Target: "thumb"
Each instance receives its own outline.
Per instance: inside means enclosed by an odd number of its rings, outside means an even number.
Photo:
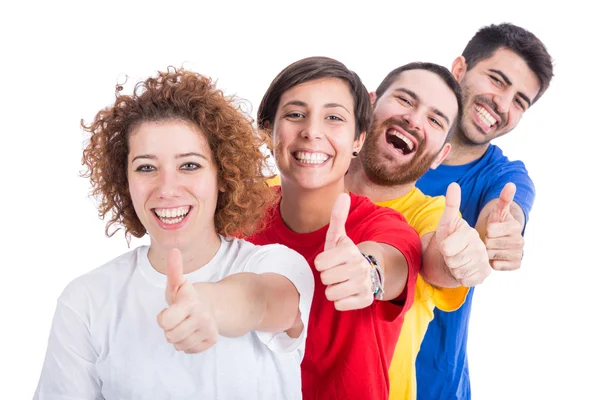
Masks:
[[[342,238],[346,236],[345,225],[348,215],[350,207],[350,196],[346,193],[342,193],[337,198],[332,210],[331,214],[329,227],[326,234],[325,246],[324,250],[328,250],[335,247]]]
[[[516,187],[514,183],[508,182],[504,187],[499,196],[498,201],[494,209],[490,214],[488,222],[503,222],[510,213],[510,206],[514,198],[516,191]]]
[[[166,271],[167,277],[166,294],[167,302],[170,306],[178,294],[180,287],[187,281],[183,275],[183,265],[181,252],[175,248],[169,252],[167,260],[167,266]]]
[[[458,224],[461,219],[459,213],[461,201],[461,188],[457,183],[453,182],[448,186],[445,199],[445,207],[443,213],[436,230],[436,236],[439,243],[452,234],[457,230]]]

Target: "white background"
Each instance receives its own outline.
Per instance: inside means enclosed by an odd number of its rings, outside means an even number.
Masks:
[[[171,65],[183,65],[217,79],[220,89],[249,100],[253,117],[270,80],[286,65],[305,56],[324,55],[338,59],[360,74],[369,90],[374,90],[381,79],[393,68],[411,61],[433,61],[449,67],[478,28],[491,23],[511,22],[531,30],[545,42],[555,61],[555,78],[546,94],[525,116],[515,132],[497,141],[510,158],[524,160],[537,186],[537,196],[527,232],[526,254],[521,271],[494,274],[475,294],[469,348],[474,399],[598,399],[599,352],[595,290],[598,286],[598,206],[595,194],[598,181],[598,68],[595,62],[599,39],[597,15],[579,1],[560,2],[561,6],[531,5],[529,1],[481,2],[370,1],[355,3],[319,1],[315,2],[214,4],[162,2],[29,2],[0,6],[0,211],[2,215],[0,309],[0,399],[31,399],[38,379],[56,299],[69,281],[128,250],[122,232],[110,239],[104,237],[104,222],[99,220],[85,179],[78,177],[83,139],[79,119],[90,121],[98,110],[112,102],[115,84],[127,75],[132,79],[143,78]]]

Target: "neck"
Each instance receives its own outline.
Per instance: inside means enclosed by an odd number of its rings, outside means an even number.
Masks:
[[[405,184],[390,186],[384,186],[373,183],[368,177],[365,172],[362,162],[357,158],[352,161],[349,171],[345,178],[345,184],[347,189],[358,195],[367,197],[373,202],[381,202],[399,198],[409,193],[414,188],[415,182],[410,182]]]
[[[339,195],[344,192],[344,183],[342,179],[337,183],[313,190],[308,190],[289,183],[282,180],[281,191],[282,195],[281,199],[280,208],[281,217],[288,228],[297,233],[306,233],[313,232],[320,229],[329,224],[334,203]]]
[[[467,143],[463,138],[462,132],[458,132],[452,137],[451,142],[452,147],[450,152],[442,164],[451,166],[468,164],[482,157],[489,147],[490,143],[478,144]]]
[[[190,246],[187,248],[182,247],[178,249],[181,251],[183,263],[183,270],[184,274],[190,273],[199,269],[211,261],[217,252],[221,244],[221,239],[214,229],[210,230],[204,230],[212,233],[203,236],[194,241],[196,245]],[[166,267],[168,254],[173,248],[162,245],[152,238],[148,256],[149,260],[154,269],[159,272],[166,275]]]

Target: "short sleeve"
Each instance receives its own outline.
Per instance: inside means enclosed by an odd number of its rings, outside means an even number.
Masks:
[[[525,224],[526,224],[535,199],[535,187],[533,182],[529,176],[525,166],[521,161],[514,161],[503,167],[497,173],[485,193],[483,203],[484,205],[499,197],[502,190],[507,183],[511,182],[515,184],[517,189],[515,194],[514,201],[522,208],[525,218]]]
[[[299,349],[303,357],[304,351],[309,315],[313,297],[315,284],[313,274],[305,258],[295,251],[288,248],[282,245],[267,245],[265,246],[260,246],[255,258],[249,263],[246,272],[263,273],[276,273],[288,278],[296,288],[299,294],[299,308],[304,328],[298,338],[291,338],[284,332],[275,333],[269,332],[256,332],[260,340],[274,352],[291,352]]]
[[[99,399],[103,399],[101,392],[101,384],[95,368],[95,361],[98,356],[92,344],[87,318],[74,310],[68,303],[68,297],[64,293],[58,301],[49,337],[47,350],[38,386],[33,399],[46,400]]]
[[[458,310],[462,305],[466,299],[469,291],[469,287],[460,286],[455,288],[439,288],[433,287],[433,296],[432,298],[435,306],[441,310],[447,312],[452,312]]]
[[[390,302],[377,302],[378,310],[378,315],[383,319],[389,321],[393,320],[404,315],[414,302],[415,285],[421,264],[421,253],[422,247],[420,238],[416,231],[406,221],[402,215],[392,209],[379,207],[375,218],[369,218],[368,221],[364,221],[366,229],[361,241],[372,241],[387,244],[394,247],[400,251],[406,259],[408,268],[408,273],[407,282],[403,292],[394,300]]]

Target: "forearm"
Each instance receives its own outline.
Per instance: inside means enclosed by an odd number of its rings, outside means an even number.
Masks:
[[[451,273],[446,263],[442,254],[439,250],[435,233],[430,233],[422,238],[423,252],[423,261],[420,273],[427,282],[438,287],[453,288],[461,285]]]
[[[208,303],[215,317],[220,335],[228,337],[238,337],[255,330],[270,332],[285,331],[294,327],[298,322],[298,305],[299,297],[293,285],[284,277],[274,274],[258,274],[245,272],[231,275],[218,282],[212,283],[195,283],[194,287],[200,299]],[[268,284],[275,279],[275,285]],[[291,287],[296,296],[290,291]]]
[[[375,242],[363,242],[356,245],[362,252],[374,256],[382,269],[385,281],[383,300],[387,301],[395,299],[401,294],[406,286],[408,275],[408,267],[407,262],[402,253],[397,249],[392,246]]]

